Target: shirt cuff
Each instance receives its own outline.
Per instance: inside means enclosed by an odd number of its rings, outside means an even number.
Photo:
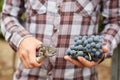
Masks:
[[[111,46],[112,44],[111,40],[108,39],[110,38],[106,38],[110,35],[105,34],[107,35],[103,35],[102,38],[103,45],[107,47],[108,48],[108,52],[106,53],[105,54],[104,58],[111,57],[113,52],[113,50]]]

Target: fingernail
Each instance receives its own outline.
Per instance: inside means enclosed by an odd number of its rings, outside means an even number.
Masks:
[[[80,57],[77,58],[81,61],[82,61],[82,58]]]

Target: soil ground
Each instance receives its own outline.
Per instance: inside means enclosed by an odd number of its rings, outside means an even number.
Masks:
[[[14,71],[14,69],[13,69],[15,66],[15,62],[13,62],[14,60],[14,55],[15,53],[14,52],[10,47],[8,43],[3,40],[0,40],[0,80],[14,80],[12,78]],[[101,63],[98,67],[98,77],[99,79],[97,80],[110,80],[110,73],[111,63],[111,59],[106,59],[105,61]]]

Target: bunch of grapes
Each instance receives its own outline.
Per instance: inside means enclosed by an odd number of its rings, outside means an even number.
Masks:
[[[74,59],[77,59],[78,56],[81,56],[90,61],[95,61],[96,62],[100,59],[102,58],[102,52],[103,54],[102,45],[103,45],[101,36],[97,35],[94,35],[90,36],[81,36],[75,37],[74,42],[74,43],[72,46],[71,44],[69,48],[68,48],[66,53],[68,53],[66,54],[70,56]]]

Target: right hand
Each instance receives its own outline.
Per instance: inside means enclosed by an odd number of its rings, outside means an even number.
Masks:
[[[64,56],[64,59],[74,64],[75,65],[77,65],[79,67],[85,67],[90,68],[95,66],[99,64],[100,60],[97,62],[93,61],[89,61],[87,60],[83,57],[78,56],[77,58],[78,60],[73,59],[69,56],[68,55]],[[102,45],[103,53],[104,51],[103,56],[109,51],[108,47],[104,45],[103,47]]]
[[[28,37],[23,40],[21,42],[18,48],[18,54],[20,58],[21,62],[25,69],[26,68],[33,68],[38,67],[42,65],[42,62],[38,63],[36,60],[36,51],[39,47],[40,43],[41,44],[43,43],[33,37]]]

